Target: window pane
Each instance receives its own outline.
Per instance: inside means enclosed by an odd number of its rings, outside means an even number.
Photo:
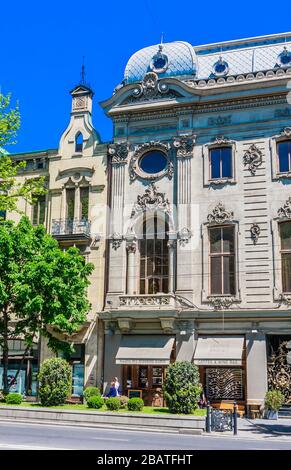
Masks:
[[[226,147],[221,149],[222,170],[222,177],[232,177],[232,151],[231,147]]]
[[[80,213],[81,219],[85,219],[88,220],[88,213],[89,195],[89,188],[87,187],[80,189],[80,198],[81,208]]]
[[[222,249],[221,246],[221,228],[212,228],[214,229],[210,229],[210,252],[213,253],[220,253]]]
[[[70,219],[74,219],[74,212],[75,194],[75,190],[73,189],[67,189],[66,191],[67,209],[67,218]]]
[[[33,210],[32,221],[33,225],[38,225],[38,202],[36,202],[33,206]]]
[[[210,152],[211,172],[211,177],[212,179],[216,178],[220,178],[220,149],[211,149]]]
[[[280,227],[281,245],[281,249],[284,250],[291,250],[291,222],[280,223]]]
[[[41,196],[39,200],[39,224],[43,224],[45,219],[45,196]]]
[[[145,294],[145,280],[140,280],[140,294]]]
[[[290,153],[290,148],[289,143],[287,140],[286,142],[282,142],[277,144],[278,155],[279,161],[279,172],[287,172],[290,170],[289,165],[288,149]]]
[[[282,254],[282,282],[283,292],[291,292],[291,253],[286,253]]]
[[[223,228],[223,251],[224,253],[227,252],[233,253],[234,251],[234,227],[227,227]]]
[[[221,257],[219,256],[220,257],[214,256],[216,257],[211,257],[211,294],[222,294],[222,278],[221,261]]]
[[[235,290],[234,261],[234,256],[224,256],[223,259],[224,280],[224,290],[223,294],[235,294]]]

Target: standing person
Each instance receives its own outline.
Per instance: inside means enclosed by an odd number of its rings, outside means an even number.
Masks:
[[[113,380],[115,384],[116,392],[116,396],[120,396],[121,394],[120,385],[119,381],[117,377],[114,377],[114,380]]]

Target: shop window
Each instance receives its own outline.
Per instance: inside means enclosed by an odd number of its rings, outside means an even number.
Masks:
[[[234,231],[234,226],[225,226],[223,227],[215,227],[209,229],[210,247],[210,291],[211,295],[235,295],[235,254]]]
[[[282,142],[277,143],[277,151],[279,167],[279,172],[282,173],[290,172],[291,170],[291,140],[287,140]]]
[[[162,292],[167,294],[168,290],[168,249],[167,245],[168,237],[168,225],[164,217],[159,218],[156,213],[153,218],[148,219],[144,213],[143,231],[142,238],[139,243],[140,257],[140,294],[154,294]]]
[[[291,222],[284,222],[280,224],[281,251],[281,255],[282,277],[282,289],[284,293],[291,293]]]
[[[210,171],[211,179],[232,178],[232,147],[218,147],[210,149]]]
[[[46,202],[46,198],[43,194],[43,196],[38,197],[36,202],[34,203],[32,211],[32,221],[33,225],[35,225],[44,224],[45,220]]]
[[[83,151],[83,136],[81,132],[78,132],[75,139],[75,151],[79,153]]]

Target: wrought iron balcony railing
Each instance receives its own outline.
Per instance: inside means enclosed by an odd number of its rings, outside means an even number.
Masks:
[[[91,223],[86,219],[53,219],[52,224],[52,235],[56,236],[67,235],[81,235],[90,236],[90,229]]]

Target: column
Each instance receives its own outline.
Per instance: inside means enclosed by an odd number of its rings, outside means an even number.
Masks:
[[[267,362],[266,339],[265,334],[259,333],[246,333],[246,363],[247,385],[246,396],[247,394],[247,404],[249,405],[253,404],[262,405],[264,401],[265,394],[267,390]]]
[[[174,240],[168,240],[167,244],[168,248],[168,292],[173,294],[174,290],[174,270],[175,272],[174,261],[175,251],[176,241]]]
[[[136,293],[136,289],[135,268],[135,260],[136,246],[136,242],[137,241],[133,240],[127,243],[128,262],[127,263],[127,294],[132,295]]]

